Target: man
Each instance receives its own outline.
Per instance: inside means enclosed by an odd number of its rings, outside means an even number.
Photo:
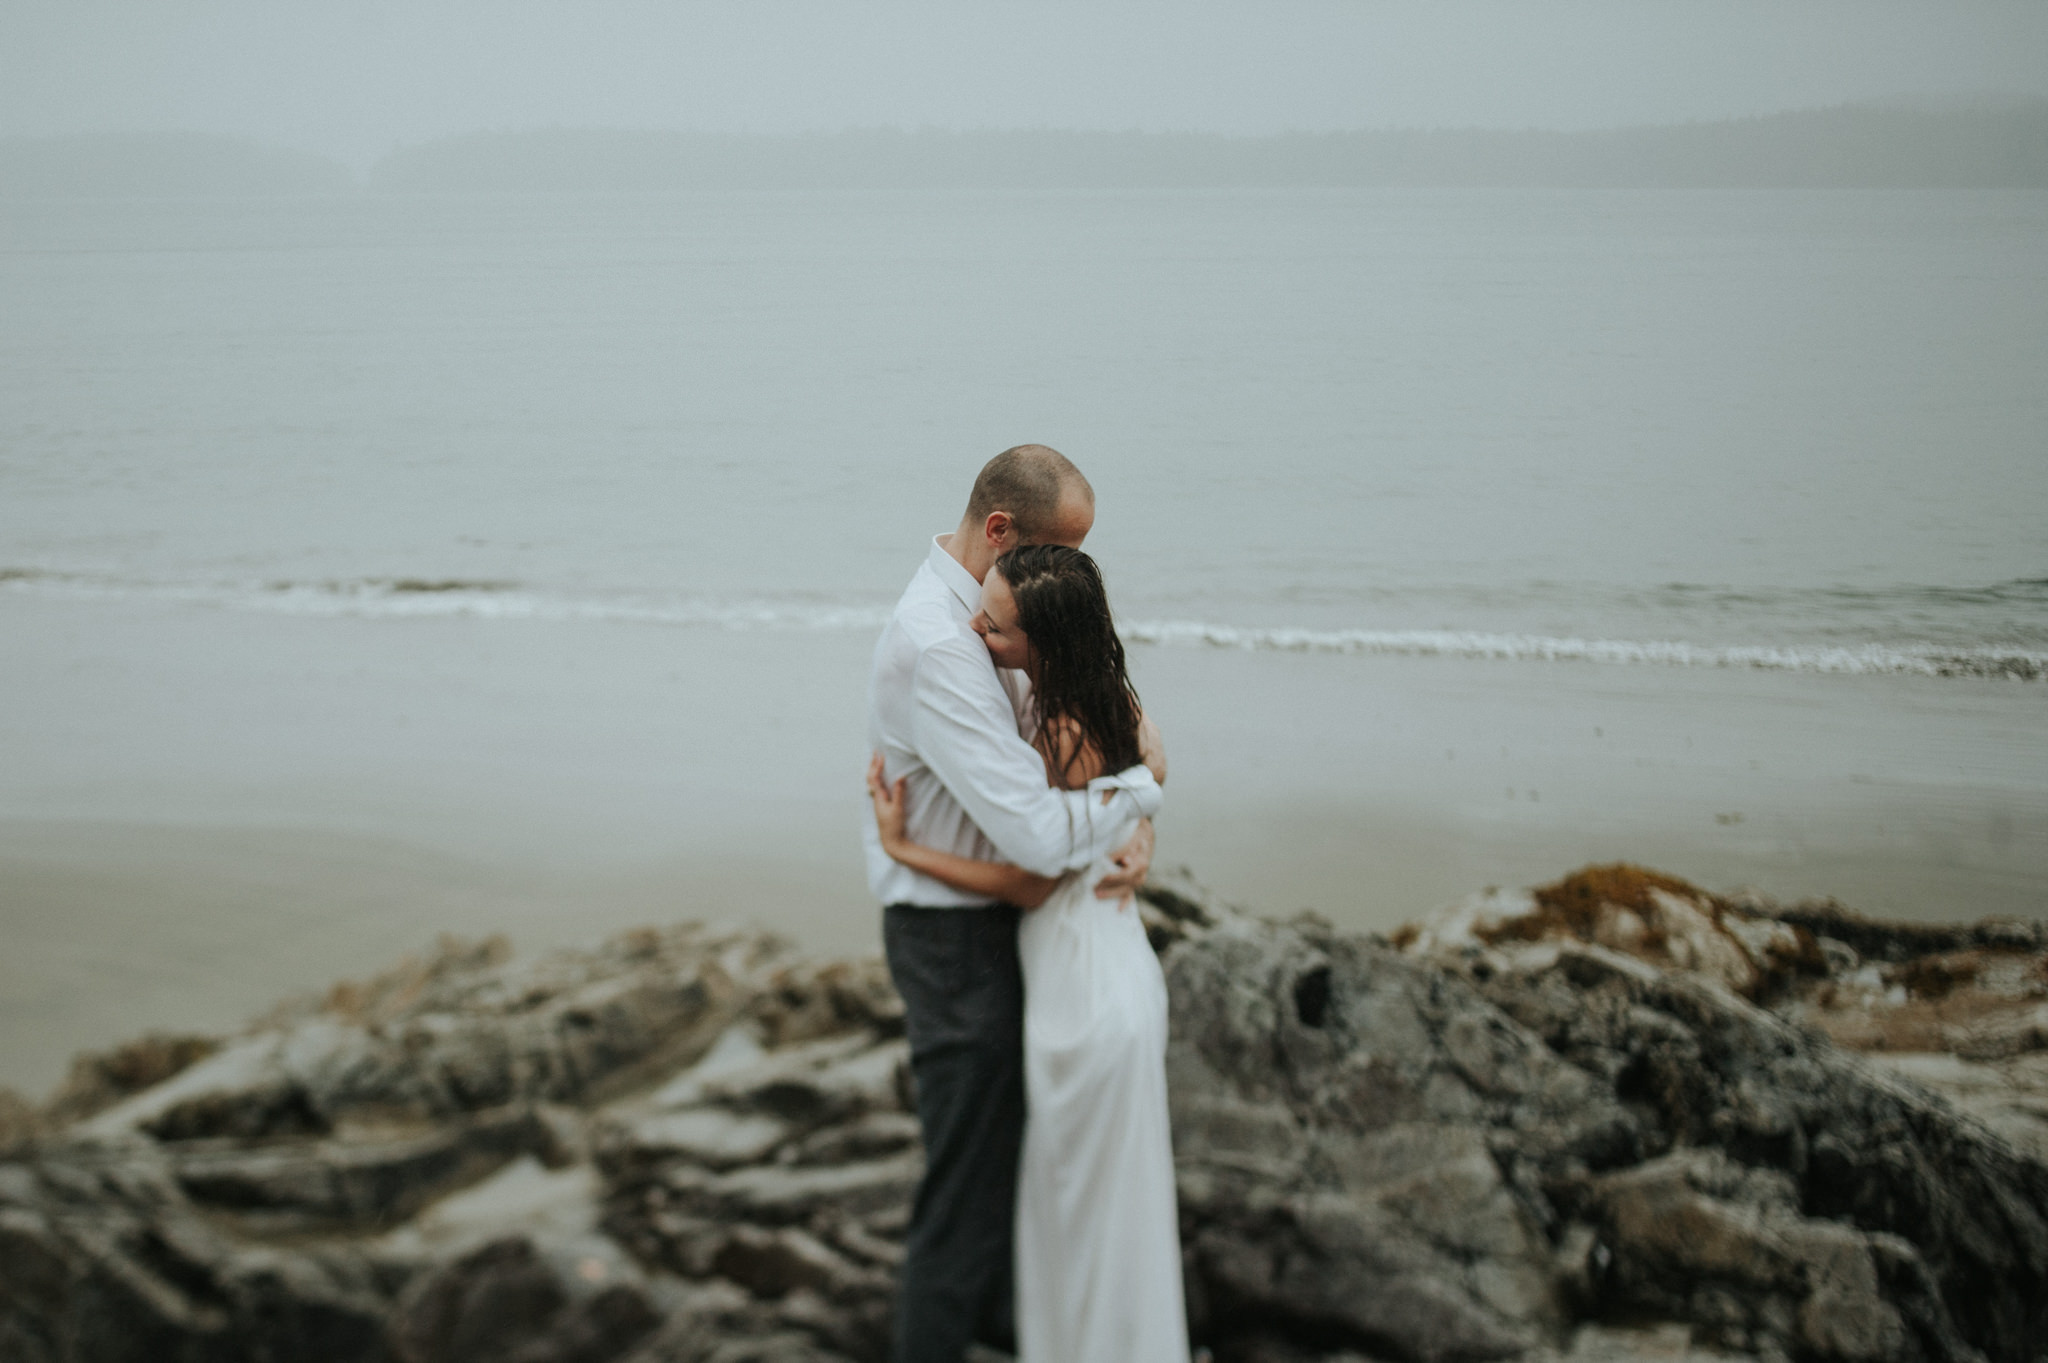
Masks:
[[[1041,445],[1006,450],[983,467],[958,530],[938,539],[900,600],[875,650],[870,695],[870,743],[884,757],[886,781],[907,778],[907,831],[914,842],[978,860],[1003,860],[1054,877],[1117,850],[1119,869],[1097,886],[1098,896],[1122,898],[1143,883],[1153,849],[1150,822],[1121,850],[1100,843],[1117,820],[1100,817],[1088,792],[1049,789],[1042,758],[1019,734],[1029,688],[1021,673],[997,671],[971,623],[979,610],[980,584],[1000,554],[1026,543],[1079,547],[1094,522],[1093,489],[1064,455]],[[904,1000],[927,1166],[910,1221],[897,1305],[896,1363],[959,1363],[974,1340],[1009,1347],[1012,1331],[1011,1247],[1017,1167],[1023,1126],[1022,982],[1017,953],[1018,909],[961,893],[890,860],[870,823],[866,834],[870,886],[885,907],[884,941],[892,976]]]

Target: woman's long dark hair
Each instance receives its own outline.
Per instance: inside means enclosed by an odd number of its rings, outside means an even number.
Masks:
[[[1080,550],[1054,545],[1036,545],[1010,550],[994,564],[1013,594],[1020,626],[1037,660],[1032,687],[1042,726],[1061,716],[1078,723],[1083,741],[1100,752],[1106,774],[1121,771],[1141,761],[1138,697],[1127,675],[1124,649],[1114,627],[1102,578],[1095,562]],[[1055,754],[1055,760],[1071,758],[1073,754]]]

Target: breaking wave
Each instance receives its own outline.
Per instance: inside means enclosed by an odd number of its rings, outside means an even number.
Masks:
[[[1700,646],[1682,642],[1592,639],[1481,632],[1270,629],[1251,629],[1186,621],[1126,623],[1123,632],[1129,641],[1159,645],[1196,644],[1243,650],[1430,656],[1517,661],[1572,662],[1700,668],[1731,668],[1841,674],[1907,674],[1937,677],[1977,677],[2037,680],[2048,678],[2048,653],[1995,647],[1961,648],[1915,644],[1811,647],[1766,645]]]
[[[255,583],[180,583],[146,582],[28,569],[0,569],[0,589],[74,599],[143,599],[268,613],[320,617],[412,618],[455,617],[553,622],[590,621],[743,629],[831,630],[879,628],[888,618],[888,608],[812,603],[797,599],[737,601],[622,593],[573,595],[533,590],[509,581],[401,577]]]
[[[888,617],[887,606],[786,598],[727,600],[623,593],[574,595],[532,589],[510,581],[397,577],[255,583],[151,582],[26,568],[0,568],[0,592],[75,599],[147,599],[227,609],[307,616],[395,618],[465,617],[514,621],[596,621],[736,630],[849,631],[879,629]],[[2048,651],[1996,645],[1968,646],[1904,643],[1845,645],[1698,645],[1686,642],[1567,637],[1486,631],[1256,628],[1189,620],[1125,620],[1121,628],[1126,641],[1138,645],[1211,647],[1244,651],[1440,657],[1482,660],[1764,670],[1802,673],[2048,680]],[[2038,595],[2041,583],[2019,583],[2023,597]]]

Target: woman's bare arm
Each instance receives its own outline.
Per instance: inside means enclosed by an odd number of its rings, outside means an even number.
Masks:
[[[1038,908],[1061,882],[1007,864],[982,861],[950,854],[907,840],[904,829],[904,795],[906,782],[884,783],[882,758],[878,753],[871,763],[867,782],[884,851],[895,861],[965,893],[984,895],[1028,909]]]
[[[1035,740],[1047,767],[1048,782],[1056,788],[1078,790],[1097,777],[1106,774],[1100,750],[1087,741],[1080,725],[1069,717],[1057,716],[1042,725]]]
[[[894,860],[963,892],[988,896],[1027,909],[1038,908],[1061,882],[1010,865],[970,859],[909,842],[884,839],[883,848]]]
[[[1099,750],[1085,739],[1079,723],[1063,715],[1044,724],[1033,740],[1046,764],[1049,782],[1058,788],[1078,790],[1100,776],[1109,774]],[[1140,759],[1163,787],[1167,773],[1163,741],[1156,724],[1141,712],[1139,716]]]

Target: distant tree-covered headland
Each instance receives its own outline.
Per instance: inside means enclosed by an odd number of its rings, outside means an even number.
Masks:
[[[2048,187],[2048,102],[1945,112],[1850,107],[1723,122],[1589,132],[1407,129],[1238,137],[1191,133],[881,130],[789,137],[565,130],[471,135],[410,148],[384,159],[369,178],[375,188],[406,191],[539,189],[614,191],[732,188],[1439,186],[1678,187]]]
[[[418,145],[389,154],[360,182],[340,165],[310,154],[197,135],[93,136],[0,141],[0,195],[400,192],[627,193],[708,189],[1117,188],[1452,186],[1621,188],[1694,187],[2048,188],[2048,100],[1942,110],[1857,105],[1708,123],[1577,132],[1485,129],[1395,129],[1258,136],[1144,132],[877,130],[786,136],[582,129],[476,133]]]

